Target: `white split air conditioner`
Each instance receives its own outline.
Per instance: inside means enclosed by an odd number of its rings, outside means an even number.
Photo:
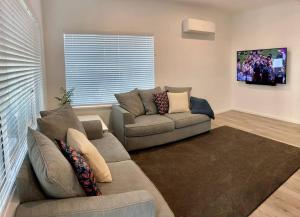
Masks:
[[[195,19],[184,19],[182,23],[183,32],[186,33],[208,33],[213,34],[216,32],[216,28],[215,23],[208,21],[201,20]]]

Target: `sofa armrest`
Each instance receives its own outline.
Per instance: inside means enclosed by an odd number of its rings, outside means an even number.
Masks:
[[[118,105],[113,105],[112,110],[112,116],[111,114],[112,120],[112,127],[114,135],[117,137],[122,144],[125,144],[125,125],[130,124],[134,124],[135,122],[135,116],[126,110],[122,108]]]
[[[93,120],[89,121],[83,121],[81,122],[84,128],[86,133],[89,140],[94,140],[99,139],[103,137],[103,133],[102,124],[100,120]]]
[[[137,191],[103,196],[87,197],[81,197],[56,200],[47,200],[25,203],[18,206],[15,217],[155,217],[155,206],[153,197],[146,191],[140,190],[142,191]]]

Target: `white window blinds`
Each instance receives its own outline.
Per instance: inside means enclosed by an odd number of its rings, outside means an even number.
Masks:
[[[40,111],[41,93],[41,51],[39,27],[37,23],[28,10],[25,3],[21,0],[0,0],[0,214],[2,213],[13,188],[17,174],[21,165],[27,149],[26,135],[28,126],[35,127],[36,119],[36,113]]]
[[[136,88],[146,89],[154,87],[154,40],[153,36],[110,35],[72,34],[64,34],[64,41],[66,81],[67,90],[74,89],[74,94],[72,97],[72,105],[86,105],[111,104],[116,102],[114,95],[115,93],[126,92]]]

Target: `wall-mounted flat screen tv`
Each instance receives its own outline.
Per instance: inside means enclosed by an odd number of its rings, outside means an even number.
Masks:
[[[280,84],[286,84],[286,79],[287,57],[287,48],[275,48],[271,49],[265,49],[253,50],[237,51],[237,81],[244,81],[249,84],[273,85]]]

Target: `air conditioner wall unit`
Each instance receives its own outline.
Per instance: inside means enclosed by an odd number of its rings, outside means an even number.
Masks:
[[[213,34],[216,32],[216,28],[215,23],[208,21],[200,20],[196,19],[192,19],[191,18],[183,20],[182,24],[183,32],[186,33],[208,33]]]

